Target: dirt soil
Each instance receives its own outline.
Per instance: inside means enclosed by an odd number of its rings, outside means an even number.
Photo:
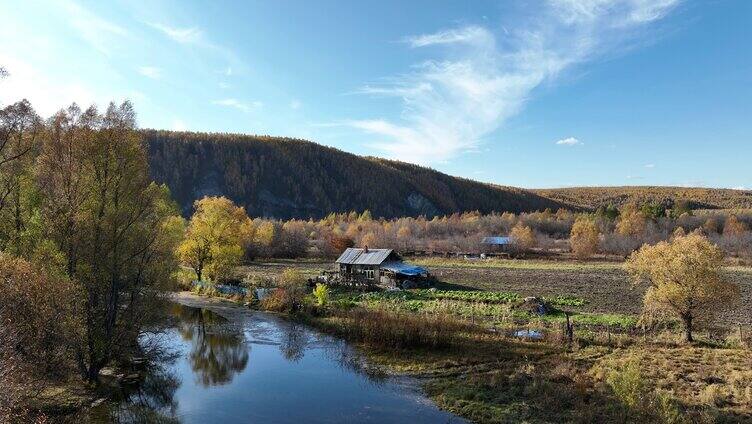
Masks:
[[[579,311],[609,314],[639,314],[642,306],[642,299],[646,287],[633,287],[626,273],[618,264],[562,262],[560,268],[550,261],[530,261],[519,267],[492,267],[468,264],[443,266],[439,265],[428,266],[429,271],[441,281],[446,289],[469,289],[514,292],[524,296],[553,297],[561,295],[578,297],[587,300],[586,306],[574,309]],[[752,310],[748,307],[752,302],[752,267],[729,267],[727,271],[727,278],[739,285],[741,294],[740,301],[719,314],[719,323],[733,328],[740,323],[745,326],[752,326]],[[332,268],[332,261],[303,260],[303,261],[258,262],[239,267],[237,273],[239,277],[257,276],[265,278],[273,278],[289,267],[297,268],[308,277],[315,276],[323,270]]]
[[[442,281],[457,289],[469,288],[482,290],[516,292],[523,296],[552,297],[562,295],[579,297],[587,301],[586,305],[578,309],[585,312],[623,314],[639,314],[642,306],[642,300],[646,287],[633,287],[626,272],[618,267],[589,267],[585,265],[578,269],[527,269],[472,267],[433,266],[430,271]],[[719,314],[719,322],[727,326],[734,326],[740,324],[747,326],[752,325],[752,311],[746,306],[752,304],[752,268],[732,268],[727,271],[727,278],[739,285],[741,296],[740,301],[734,305],[729,305],[729,309]]]

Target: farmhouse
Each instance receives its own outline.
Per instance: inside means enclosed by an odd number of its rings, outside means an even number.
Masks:
[[[481,243],[488,251],[493,252],[509,252],[512,242],[510,237],[496,236],[489,236],[482,239]]]
[[[391,249],[373,249],[365,248],[347,248],[336,261],[336,269],[341,279],[348,281],[370,285],[377,284],[394,287],[416,286],[426,282],[429,276],[428,271],[421,267],[408,264],[402,261],[401,257]]]

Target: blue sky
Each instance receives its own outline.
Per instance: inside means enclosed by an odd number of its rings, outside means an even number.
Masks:
[[[86,105],[130,98],[136,106],[141,127],[277,135],[303,138],[358,154],[381,156],[427,165],[450,174],[504,185],[539,187],[590,185],[667,185],[752,188],[752,46],[752,1],[635,0],[451,1],[213,1],[100,2],[79,0],[45,1],[0,1],[0,62],[11,74],[0,85],[0,104],[27,97],[44,117],[73,101]]]

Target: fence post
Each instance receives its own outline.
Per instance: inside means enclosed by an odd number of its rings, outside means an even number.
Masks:
[[[566,322],[566,334],[569,347],[573,342],[573,326],[570,320],[570,314],[569,312],[565,312]]]
[[[610,347],[611,343],[611,340],[610,325],[606,325],[607,329],[607,336],[608,344]]]
[[[744,346],[744,342],[742,326],[741,321],[738,325],[739,336],[740,344],[743,348]]]

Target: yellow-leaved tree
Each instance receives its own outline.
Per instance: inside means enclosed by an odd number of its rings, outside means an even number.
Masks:
[[[510,233],[510,237],[515,249],[521,252],[525,252],[536,246],[537,242],[536,236],[532,229],[521,222],[514,226]]]
[[[577,218],[571,229],[570,238],[570,245],[573,252],[578,259],[585,259],[595,253],[599,242],[599,230],[594,220],[590,217],[584,215]]]
[[[622,209],[615,231],[622,236],[626,236],[639,237],[645,233],[647,226],[647,221],[643,212],[634,204],[627,204]]]
[[[688,235],[675,237],[670,241],[661,242],[653,246],[646,245],[630,256],[625,265],[626,269],[634,279],[635,283],[646,281],[650,284],[644,298],[645,311],[658,311],[679,318],[683,323],[686,342],[693,342],[693,332],[698,322],[708,321],[724,306],[737,299],[740,293],[737,285],[725,280],[722,274],[723,252],[701,234],[693,233]]]
[[[244,247],[252,233],[252,222],[247,216],[244,208],[236,206],[232,201],[224,197],[205,197],[195,202],[195,211],[188,224],[185,238],[178,248],[178,254],[182,262],[194,269],[200,282],[205,270],[212,280],[217,281],[227,275],[242,259],[244,252]]]

